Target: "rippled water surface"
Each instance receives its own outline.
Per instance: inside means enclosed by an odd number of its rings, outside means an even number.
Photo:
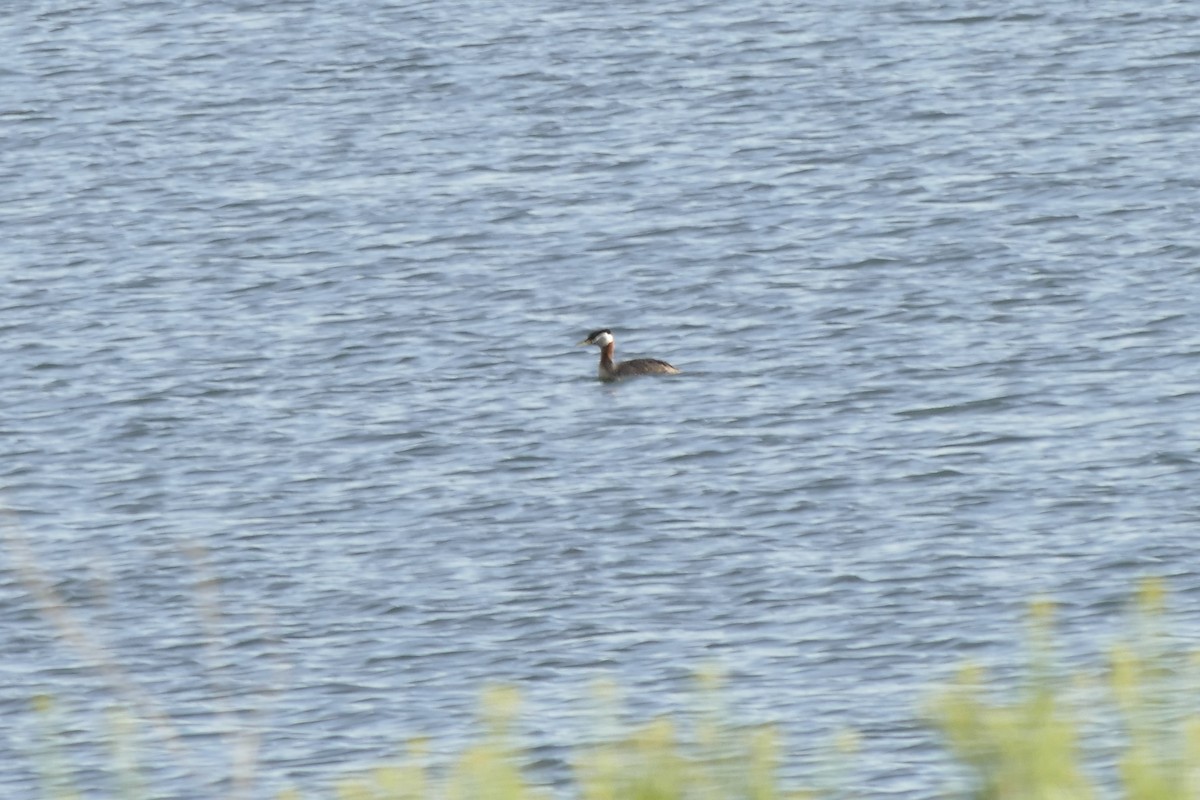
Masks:
[[[864,796],[925,797],[947,785],[944,761],[915,711],[923,692],[967,657],[1011,663],[1019,652],[1022,608],[1039,591],[1056,596],[1067,628],[1089,639],[1111,630],[1138,575],[1168,576],[1184,635],[1200,630],[1198,568],[1200,207],[1200,16],[1193,2],[980,3],[879,0],[838,4],[662,2],[98,2],[21,4],[0,32],[0,261],[6,281],[0,318],[0,483],[10,514],[0,580],[4,795],[32,794],[40,738],[32,696],[58,698],[65,751],[85,788],[112,788],[104,709],[116,701],[169,718],[190,755],[152,760],[154,792],[173,797],[223,797],[232,768],[222,733],[235,724],[260,732],[257,796],[383,759],[414,732],[462,736],[486,680],[520,682],[549,765],[588,732],[577,703],[598,676],[615,676],[646,712],[680,705],[695,667],[714,660],[731,672],[731,699],[747,719],[780,721],[799,756],[818,751],[844,726],[862,732],[864,756],[854,787]],[[685,375],[606,386],[595,379],[596,352],[571,345],[595,327],[614,328],[619,354],[670,359]]]

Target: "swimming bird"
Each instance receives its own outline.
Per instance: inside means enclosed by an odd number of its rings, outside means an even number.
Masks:
[[[657,359],[642,358],[621,362],[614,362],[615,340],[610,329],[600,329],[589,334],[586,338],[579,342],[578,346],[594,345],[600,348],[600,358],[598,371],[599,379],[607,381],[613,381],[636,375],[659,374],[679,374],[680,370],[668,363]]]

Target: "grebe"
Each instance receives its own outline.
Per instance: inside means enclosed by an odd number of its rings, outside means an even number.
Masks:
[[[600,359],[598,371],[600,380],[613,381],[632,376],[652,374],[679,374],[680,370],[664,361],[648,358],[640,358],[618,363],[614,361],[615,340],[610,329],[602,329],[590,333],[578,346],[594,345],[600,347]]]

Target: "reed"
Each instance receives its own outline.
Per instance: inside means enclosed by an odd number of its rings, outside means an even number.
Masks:
[[[1056,653],[1052,604],[1043,600],[1032,605],[1029,661],[1023,681],[1017,688],[989,685],[983,670],[971,664],[963,668],[954,682],[936,695],[929,707],[929,718],[969,780],[965,795],[975,800],[1084,800],[1113,796],[1134,800],[1183,800],[1200,797],[1200,708],[1197,704],[1197,656],[1187,645],[1172,638],[1165,629],[1166,610],[1164,585],[1157,579],[1142,583],[1133,604],[1131,631],[1109,647],[1108,667],[1097,675],[1066,672]]]
[[[1042,600],[1031,604],[1028,663],[1017,681],[991,681],[982,666],[966,665],[919,710],[962,773],[962,785],[941,794],[975,800],[1089,800],[1109,796],[1137,800],[1181,800],[1200,797],[1200,707],[1196,690],[1200,659],[1168,631],[1165,592],[1160,581],[1145,581],[1131,606],[1129,631],[1108,648],[1107,665],[1090,671],[1068,670],[1057,650],[1053,604]],[[582,800],[787,800],[863,797],[848,770],[838,786],[804,790],[785,786],[779,777],[783,747],[774,726],[739,724],[722,702],[721,679],[713,670],[699,674],[696,711],[642,722],[627,722],[616,686],[599,687],[594,741],[572,750],[569,779],[551,788],[539,784],[524,767],[530,760],[520,745],[520,695],[513,687],[491,687],[481,696],[478,741],[452,758],[432,759],[427,741],[412,740],[401,759],[322,786],[290,790],[277,796],[282,800],[541,800],[566,797]],[[44,778],[42,798],[60,800],[97,795],[80,784],[55,736],[65,712],[49,698],[39,697],[35,703],[45,724],[38,758]],[[112,773],[120,776],[113,791],[123,800],[154,796],[143,777],[128,716],[113,721]],[[238,796],[255,796],[245,775],[232,783]]]
[[[777,732],[770,726],[743,727],[731,724],[719,708],[719,684],[715,673],[708,671],[699,676],[705,708],[687,720],[662,718],[632,726],[575,750],[571,796],[587,800],[792,800],[816,797],[811,793],[783,791],[777,779],[779,751]],[[494,687],[485,692],[482,704],[482,738],[439,775],[429,767],[420,742],[401,763],[375,769],[363,776],[341,782],[336,788],[336,800],[550,800],[550,791],[532,785],[518,765],[522,760],[513,732],[520,699],[512,688]],[[618,727],[614,706],[615,688],[606,684],[597,691],[607,704],[602,728]]]

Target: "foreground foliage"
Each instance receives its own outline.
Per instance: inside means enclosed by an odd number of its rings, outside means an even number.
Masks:
[[[962,772],[963,786],[942,795],[977,800],[1089,800],[1112,797],[1140,800],[1200,799],[1200,715],[1197,703],[1197,660],[1164,630],[1165,604],[1162,584],[1151,580],[1142,586],[1130,615],[1131,631],[1111,648],[1107,669],[1095,674],[1066,672],[1056,655],[1052,605],[1041,601],[1032,605],[1029,664],[1016,686],[995,685],[980,667],[969,665],[926,703],[923,713]],[[717,676],[701,674],[701,711],[673,719],[663,718],[632,726],[620,724],[615,687],[604,687],[600,695],[606,718],[597,725],[597,741],[572,752],[568,784],[553,790],[535,784],[521,765],[528,761],[516,741],[519,696],[513,688],[493,687],[482,697],[481,736],[476,744],[435,769],[424,742],[412,742],[402,760],[340,781],[330,791],[285,791],[280,800],[334,797],[338,800],[543,800],[566,796],[583,800],[787,800],[861,797],[849,775],[842,775],[835,788],[800,790],[780,785],[780,743],[774,727],[736,725],[721,704]],[[77,790],[66,758],[56,751],[52,724],[43,734],[48,744],[43,763],[46,798],[94,796]],[[129,743],[135,736],[125,734],[113,749],[118,798],[149,798]],[[249,782],[242,781],[233,795],[255,796]],[[43,717],[51,716],[49,699],[39,698]],[[853,747],[848,736],[840,758]]]
[[[1163,584],[1147,580],[1136,597],[1131,633],[1111,647],[1109,668],[1101,680],[1065,673],[1055,657],[1051,605],[1043,602],[1033,604],[1030,665],[1022,686],[1007,699],[998,699],[979,668],[970,665],[932,702],[929,715],[943,736],[952,756],[966,768],[974,800],[1083,800],[1115,796],[1132,800],[1183,800],[1200,797],[1200,715],[1197,704],[1197,662],[1194,652],[1175,643],[1162,627],[1165,611]]]
[[[775,730],[770,727],[739,728],[726,724],[727,717],[716,705],[716,676],[702,673],[703,697],[712,703],[690,721],[690,737],[682,737],[676,721],[658,719],[579,750],[574,761],[574,795],[586,800],[671,800],[689,798],[720,800],[777,800],[807,798],[814,795],[798,792],[784,793],[777,784],[778,744]],[[514,748],[512,729],[519,700],[513,689],[495,688],[485,693],[483,704],[486,734],[480,743],[466,751],[439,780],[432,776],[418,747],[403,764],[379,768],[361,778],[342,782],[337,789],[337,800],[424,800],[428,798],[510,800],[544,800],[552,794],[530,785],[519,767],[520,753]],[[608,685],[600,689],[611,711],[616,689]],[[613,728],[619,724],[611,718],[600,727]]]

